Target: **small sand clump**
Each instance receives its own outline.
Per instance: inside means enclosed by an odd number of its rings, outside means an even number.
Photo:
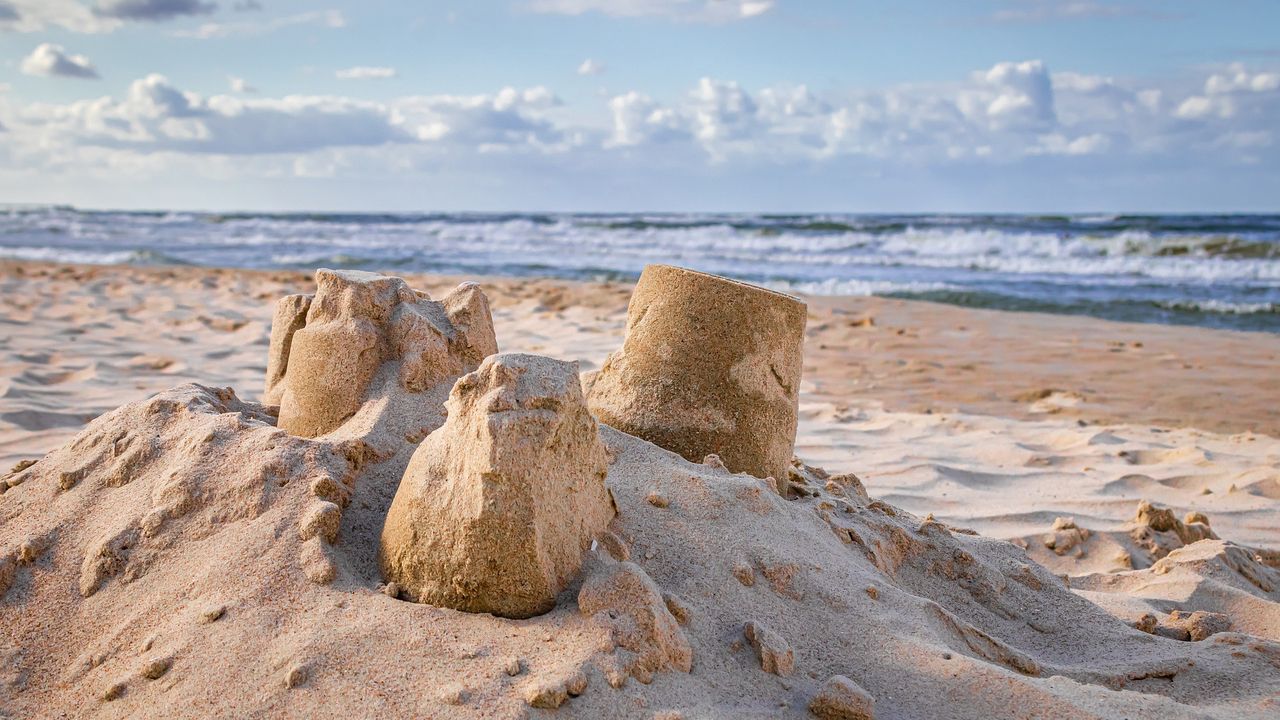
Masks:
[[[609,628],[613,643],[627,651],[630,659],[623,669],[643,682],[650,682],[654,673],[672,669],[689,672],[692,664],[692,648],[676,616],[672,614],[658,587],[639,565],[629,562],[618,563],[600,558],[601,565],[586,579],[578,596],[578,604],[581,612]]]
[[[1050,532],[1043,539],[1044,546],[1060,556],[1074,550],[1078,553],[1082,552],[1083,544],[1088,540],[1090,533],[1089,529],[1077,527],[1074,518],[1057,517],[1054,522]]]
[[[813,715],[820,720],[874,720],[874,699],[868,693],[847,677],[842,675],[835,675],[825,681],[809,703],[808,708]]]
[[[1207,516],[1199,512],[1188,513],[1186,521],[1179,520],[1172,509],[1159,507],[1147,501],[1143,501],[1139,504],[1134,520],[1135,525],[1148,527],[1155,532],[1172,532],[1184,546],[1205,539],[1218,539],[1209,526]]]
[[[795,673],[794,652],[790,645],[779,635],[769,628],[756,621],[749,621],[744,624],[743,633],[757,655],[763,671],[784,677]]]
[[[173,663],[173,659],[169,657],[162,657],[160,658],[155,658],[146,662],[143,667],[141,673],[144,678],[151,680],[156,680],[165,675],[171,668]]]
[[[1180,640],[1200,641],[1220,632],[1225,632],[1231,629],[1231,619],[1224,614],[1204,611],[1186,611],[1174,610],[1158,624],[1154,633]]]
[[[575,364],[532,355],[506,354],[490,356],[477,371],[458,380],[446,405],[449,419],[415,451],[390,509],[381,537],[381,562],[385,579],[396,582],[406,596],[418,602],[516,618],[546,613],[581,566],[583,554],[614,515],[614,504],[604,483],[608,465],[595,422],[586,409]]]

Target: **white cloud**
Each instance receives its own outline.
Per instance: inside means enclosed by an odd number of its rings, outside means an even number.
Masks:
[[[604,63],[587,57],[577,68],[577,74],[583,76],[594,76],[604,73],[606,68]]]
[[[997,178],[1022,167],[1030,178],[1053,162],[1054,172],[1077,172],[1086,179],[1107,178],[1111,186],[1177,171],[1196,175],[1206,168],[1277,168],[1280,161],[1273,120],[1280,115],[1280,89],[1269,70],[1229,65],[1187,77],[1145,82],[1066,72],[1052,73],[1041,61],[1003,62],[948,83],[904,84],[875,90],[816,91],[804,85],[752,88],[727,79],[703,78],[685,93],[662,99],[633,90],[606,99],[607,124],[594,125],[595,108],[565,106],[548,87],[504,88],[492,93],[420,95],[375,102],[332,96],[245,97],[248,86],[230,81],[236,93],[207,96],[180,89],[158,74],[137,80],[124,95],[56,104],[19,105],[0,95],[0,155],[15,168],[31,168],[46,182],[93,167],[148,174],[162,167],[205,174],[331,177],[338,181],[353,172],[385,177],[448,167],[472,177],[509,178],[515,167],[554,183],[590,167],[602,177],[706,177],[712,172],[734,177],[775,167],[779,182],[861,169],[890,175],[919,171],[925,177]]]
[[[686,137],[685,121],[673,109],[663,108],[648,96],[632,91],[611,99],[609,105],[613,120],[613,131],[606,143],[606,147],[625,147],[657,142],[665,142]]]
[[[1052,85],[1047,69],[1040,60],[998,63],[980,76],[982,83],[997,93],[986,105],[985,112],[992,123],[1004,127],[1027,128],[1046,128],[1052,126],[1056,118]]]
[[[253,93],[258,93],[257,88],[251,85],[246,79],[234,76],[228,76],[228,84],[232,92],[240,94]]]
[[[1090,155],[1105,152],[1110,146],[1110,141],[1107,136],[1097,133],[1070,138],[1057,132],[1042,137],[1039,146],[1028,149],[1028,154],[1073,155]]]
[[[26,107],[18,119],[43,142],[108,148],[132,153],[168,152],[235,154],[303,153],[330,146],[368,146],[403,141],[409,136],[390,121],[387,109],[379,104],[334,97],[288,96],[277,99],[245,100],[225,94],[207,98],[175,88],[163,75],[154,74],[132,83],[124,100],[102,98],[52,106],[39,104]]]
[[[1213,74],[1206,80],[1204,88],[1205,94],[1216,95],[1244,92],[1252,92],[1263,93],[1280,89],[1280,73],[1270,72],[1250,73],[1241,63],[1234,63],[1221,72]]]
[[[247,36],[262,35],[288,28],[304,26],[312,26],[337,29],[347,26],[345,16],[339,10],[321,10],[273,18],[259,22],[206,23],[193,30],[182,30],[174,32],[174,36],[201,39],[220,38],[234,36]]]
[[[357,66],[339,70],[335,72],[336,79],[387,79],[396,77],[397,71],[391,67]]]
[[[1189,120],[1199,120],[1212,117],[1227,119],[1234,117],[1246,106],[1256,106],[1258,98],[1273,95],[1280,89],[1280,73],[1270,72],[1249,72],[1242,64],[1234,63],[1208,77],[1203,85],[1203,94],[1189,97],[1179,104],[1175,113],[1178,117]]]
[[[536,87],[523,90],[507,87],[494,94],[417,96],[398,99],[393,105],[392,116],[394,122],[422,142],[488,153],[529,151],[555,152],[574,144],[572,133],[558,126],[546,117],[546,113],[561,103],[546,87]]]
[[[579,15],[593,12],[616,17],[661,17],[679,21],[696,22],[724,22],[761,16],[775,7],[775,0],[530,0],[525,6],[532,12],[548,14]]]
[[[1193,96],[1183,101],[1178,107],[1176,114],[1179,118],[1193,119],[1202,118],[1214,114],[1230,117],[1230,106],[1224,103],[1220,106],[1207,97]]]
[[[1199,96],[1197,86],[1133,87],[1110,78],[1069,73],[1051,74],[1042,61],[1001,62],[963,82],[940,85],[905,85],[881,91],[817,94],[804,86],[764,88],[753,92],[735,83],[705,78],[679,103],[661,103],[634,91],[611,99],[612,126],[604,145],[614,148],[667,147],[677,154],[692,146],[713,162],[766,158],[781,162],[823,162],[842,157],[876,158],[899,164],[934,165],[956,162],[1013,163],[1032,156],[1105,157],[1121,154],[1172,161],[1179,156],[1212,148],[1269,148],[1269,129],[1280,108],[1280,88],[1273,90],[1266,74],[1229,69],[1208,82],[1219,88],[1235,88],[1231,93]],[[1231,162],[1231,156],[1218,155],[1214,162]],[[1188,128],[1186,120],[1196,120],[1202,127]]]
[[[1137,4],[1112,0],[1105,2],[1100,2],[1089,0],[1013,0],[1005,3],[1006,7],[997,11],[990,16],[993,21],[1007,23],[1041,23],[1066,20],[1106,19],[1139,17],[1150,19],[1167,17]]]
[[[12,118],[31,148],[91,147],[135,154],[168,153],[236,155],[303,154],[329,148],[416,144],[451,150],[487,151],[553,150],[570,137],[542,116],[560,102],[547,88],[507,89],[488,95],[459,96],[445,95],[405,97],[387,104],[330,96],[287,96],[280,98],[247,99],[231,95],[204,96],[177,88],[163,75],[153,74],[132,83],[122,100],[105,97],[59,105],[35,104],[25,107]]]
[[[746,18],[753,17],[764,14],[772,9],[774,5],[773,0],[755,0],[753,1],[747,1],[739,3],[738,7],[740,16]]]
[[[753,143],[760,127],[756,104],[752,97],[735,82],[720,82],[704,76],[691,94],[688,108],[691,113],[693,132],[700,142],[716,157],[729,146],[739,143]]]
[[[68,54],[63,47],[49,43],[43,43],[35,48],[32,53],[22,60],[21,69],[24,74],[36,76],[78,78],[87,79],[98,79],[99,74],[87,57],[82,55]]]

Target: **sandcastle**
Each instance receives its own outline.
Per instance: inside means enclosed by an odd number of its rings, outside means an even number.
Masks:
[[[464,283],[438,302],[410,288],[402,279],[358,271],[319,269],[316,274],[317,291],[314,296],[292,295],[278,301],[272,327],[264,401],[280,405],[279,427],[297,436],[314,437],[331,432],[348,420],[373,397],[390,392],[419,393],[476,368],[481,359],[497,351],[487,298],[474,283]]]
[[[807,305],[792,297],[733,280],[666,265],[648,265],[637,284],[628,307],[627,331],[623,346],[607,359],[593,381],[588,397],[589,408],[601,422],[647,440],[697,463],[709,454],[717,454],[730,471],[777,478],[779,488],[784,488],[794,447]]]
[[[384,577],[406,600],[521,619],[548,611],[579,570],[584,553],[616,513],[604,481],[608,469],[595,421],[588,409],[574,365],[530,354],[490,355],[476,371],[456,381],[446,405],[448,419],[419,446],[404,473],[380,536],[379,564]],[[631,302],[628,340],[595,380],[592,409],[606,422],[641,435],[692,459],[723,452],[729,469],[785,479],[794,441],[805,307],[793,298],[721,278],[664,266],[649,266]],[[367,299],[394,295],[401,302],[413,302],[402,285],[362,278],[361,293],[341,305],[366,309],[338,316],[370,316],[367,308],[391,305]],[[378,348],[375,330],[355,335],[347,322],[316,335]],[[277,316],[280,328],[293,328],[301,304],[286,298]],[[444,377],[458,365],[440,365],[437,352],[425,367]],[[331,421],[340,413],[324,405],[318,415]],[[371,369],[347,370],[357,378],[369,377]],[[356,400],[347,396],[338,409],[347,410]],[[360,368],[345,360],[339,367]]]
[[[407,467],[382,531],[380,559],[384,576],[414,601],[522,619],[545,612],[580,568],[583,554],[616,513],[604,481],[608,466],[596,423],[586,409],[576,364],[527,354],[501,354],[488,357],[476,371],[458,380],[447,402],[448,420],[419,446]]]

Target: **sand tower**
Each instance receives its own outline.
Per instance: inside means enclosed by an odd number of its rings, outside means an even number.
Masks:
[[[534,355],[508,353],[489,356],[476,371],[458,379],[446,404],[448,420],[419,446],[405,471],[381,534],[380,561],[383,575],[413,601],[522,619],[551,610],[557,595],[576,574],[593,539],[617,512],[604,482],[609,467],[597,424],[586,408],[576,364]]]
[[[646,266],[630,300],[626,336],[623,346],[606,360],[588,394],[589,407],[601,422],[647,440],[696,462],[714,452],[731,471],[785,480],[793,453],[807,305],[790,296],[717,276],[665,265]]]
[[[359,271],[319,269],[316,273],[317,291],[314,296],[292,295],[278,301],[272,328],[264,402],[280,405],[279,427],[297,436],[314,437],[331,432],[352,416],[372,397],[380,393],[420,393],[474,369],[484,357],[498,351],[487,299],[475,283],[463,283],[438,302],[409,287],[403,279]]]

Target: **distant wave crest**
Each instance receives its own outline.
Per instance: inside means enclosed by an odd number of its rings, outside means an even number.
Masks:
[[[1180,322],[1280,332],[1280,215],[1076,215],[616,213],[610,214],[520,213],[232,213],[85,211],[58,205],[0,205],[0,258],[107,264],[174,264],[258,268],[340,266],[386,271],[519,276],[545,275],[577,279],[632,279],[650,262],[679,264],[800,293],[916,297],[973,306],[1084,313],[1126,320]]]

